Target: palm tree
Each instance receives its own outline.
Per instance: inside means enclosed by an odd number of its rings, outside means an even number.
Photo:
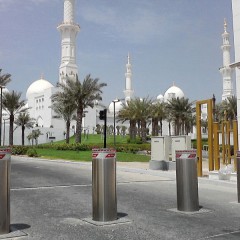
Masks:
[[[123,125],[122,127],[121,125],[121,132],[122,136],[125,136],[126,134],[127,127]]]
[[[110,136],[111,135],[113,135],[114,130],[114,126],[112,125],[111,124],[108,128]]]
[[[37,130],[32,130],[32,132],[27,136],[28,140],[28,141],[32,140],[32,147],[33,145],[33,140],[35,140],[35,144],[37,145],[38,143],[38,139],[40,135],[43,135],[40,130],[41,129],[35,129]]]
[[[89,73],[85,78],[82,83],[78,80],[78,77],[76,77],[76,80],[67,79],[66,83],[64,84],[58,84],[58,85],[63,92],[67,95],[76,108],[76,134],[75,139],[76,143],[81,143],[82,118],[83,118],[85,108],[89,107],[93,108],[96,100],[102,100],[101,93],[102,95],[102,87],[107,86],[107,84],[105,83],[97,83],[99,82],[99,78],[92,79]]]
[[[135,141],[136,137],[136,124],[138,124],[138,130],[139,134],[141,137],[143,142],[146,142],[147,128],[147,122],[149,119],[151,115],[151,110],[152,100],[147,97],[148,98],[142,98],[144,99],[138,98],[132,99],[123,105],[123,108],[119,111],[118,116],[117,116],[120,121],[124,122],[128,120],[129,120],[130,124],[130,139]]]
[[[35,122],[35,119],[31,118],[29,114],[30,113],[24,112],[22,113],[20,113],[17,118],[15,122],[16,125],[21,127],[22,131],[22,145],[24,146],[25,130],[27,128],[32,128]]]
[[[232,97],[228,97],[227,99],[222,102],[221,107],[222,112],[226,112],[226,116],[228,120],[235,120],[237,116],[237,98],[234,96],[230,96]]]
[[[149,120],[151,116],[152,111],[151,113],[152,100],[147,97],[148,98],[135,98],[133,101],[135,105],[135,108],[137,119],[140,123],[141,127],[141,137],[143,142],[146,142],[147,138],[147,123]]]
[[[3,98],[2,105],[3,103],[3,108],[8,112],[10,121],[9,136],[9,145],[12,146],[13,144],[13,127],[15,115],[19,113],[24,112],[28,109],[26,108],[24,108],[25,102],[24,100],[20,100],[21,96],[21,93],[19,92],[20,93],[14,91],[10,92],[7,92],[3,94]]]
[[[11,75],[7,73],[8,74],[1,74],[2,70],[1,68],[0,71],[0,87],[1,89],[5,87],[11,80]]]
[[[166,118],[165,103],[161,102],[156,102],[158,103],[153,103],[151,107],[152,126],[152,136],[158,136],[159,132],[159,128],[160,130],[160,134],[162,137],[162,121]],[[157,124],[160,123],[160,126]]]
[[[189,102],[189,99],[184,97],[180,98],[176,97],[178,98],[173,98],[170,100],[168,100],[167,107],[170,117],[173,122],[174,127],[175,131],[175,135],[185,134],[185,129],[188,119],[192,119],[191,118],[193,111],[193,106],[192,108],[193,103]]]
[[[222,110],[222,103],[217,103],[215,106],[215,110],[214,114],[215,116],[214,117],[216,122],[221,122],[224,117],[224,114]]]
[[[74,115],[76,111],[76,106],[72,100],[72,99],[68,98],[70,97],[63,92],[59,91],[54,94],[53,94],[51,98],[52,100],[52,104],[51,108],[55,111],[55,113],[59,115],[55,117],[62,117],[66,124],[66,141],[67,145],[69,143],[70,135],[70,130],[71,120],[75,117]]]
[[[130,127],[129,126],[129,131],[130,141],[135,141],[137,132],[136,125],[137,120],[135,112],[135,108],[133,100],[131,100],[126,103],[124,103],[122,104],[122,108],[117,114],[118,123],[120,121],[123,123],[127,121],[129,121]],[[125,127],[124,129],[122,125],[122,129],[123,134],[125,134],[126,129]]]
[[[7,73],[8,74],[1,74],[2,70],[1,68],[0,70],[0,146],[1,144],[2,127],[2,106],[3,108],[2,101],[3,93],[2,91],[5,86],[11,81],[11,75]]]
[[[117,125],[116,127],[117,131],[117,135],[120,135],[120,131],[121,127]]]
[[[95,130],[97,134],[101,134],[101,127],[99,123],[98,125],[97,123],[96,128]]]

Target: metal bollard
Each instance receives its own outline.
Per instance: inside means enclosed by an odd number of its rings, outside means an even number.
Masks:
[[[197,168],[197,162],[196,151],[194,150],[186,150],[182,151],[176,151],[176,170],[177,192],[177,209],[180,211],[184,211],[188,212],[199,211],[198,187]]]
[[[237,151],[237,157],[236,155],[237,163],[237,191],[238,199],[238,203],[240,203],[240,151]]]
[[[112,149],[101,149],[93,149],[92,152],[92,199],[93,221],[100,221],[104,222],[109,221],[113,221],[117,219],[117,208],[116,185],[116,151]]]
[[[0,149],[0,235],[2,234],[6,234],[10,232],[10,181],[11,161],[11,150],[9,149]]]

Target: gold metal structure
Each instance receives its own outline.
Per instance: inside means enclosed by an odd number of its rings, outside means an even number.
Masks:
[[[209,169],[210,171],[214,170],[213,151],[213,109],[215,108],[213,105],[214,100],[213,99],[209,99],[207,100],[197,101],[196,104],[196,115],[197,135],[197,147],[198,167],[198,176],[201,177],[202,175],[202,140],[201,121],[201,107],[203,104],[207,104],[208,125],[208,149],[209,165]]]
[[[222,163],[226,165],[231,163],[231,143],[230,138],[231,140],[231,133],[233,137],[233,143],[234,155],[233,153],[234,161],[234,166],[235,172],[237,167],[236,155],[238,148],[238,127],[236,119],[231,122],[226,120],[226,113],[222,123],[217,122],[213,122],[214,117],[215,105],[215,98],[212,99],[204,100],[196,102],[196,114],[197,136],[197,146],[198,168],[198,176],[201,177],[202,175],[202,142],[201,119],[201,107],[203,104],[207,104],[208,124],[208,149],[209,171],[218,170],[220,169],[220,157],[222,158]],[[220,154],[220,150],[219,139],[220,133],[222,138],[222,152],[221,157]]]

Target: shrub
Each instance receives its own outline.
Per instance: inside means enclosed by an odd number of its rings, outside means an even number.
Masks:
[[[133,143],[138,144],[142,144],[143,143],[141,137],[137,136],[135,140],[131,140],[128,136],[127,141],[127,143],[132,143],[135,144]]]
[[[11,151],[12,154],[15,155],[26,155],[29,148],[28,146],[19,146],[15,145],[17,146],[12,146]]]
[[[28,157],[37,157],[38,155],[36,150],[37,149],[32,148],[28,149],[27,153]]]
[[[36,146],[34,147],[37,148],[47,148],[59,150],[63,150],[80,151],[90,151],[95,148],[103,148],[102,143],[101,145],[91,144],[82,144],[78,143],[73,144],[69,144],[63,143],[65,144],[44,144]],[[145,150],[150,151],[151,149],[151,144],[149,143],[140,143],[142,144],[131,143],[125,144],[127,143],[124,143],[120,144],[116,144],[116,146],[113,145],[115,144],[109,144],[108,143],[107,148],[112,148],[116,149],[117,152],[123,152],[130,153],[128,152],[136,153],[136,152]]]

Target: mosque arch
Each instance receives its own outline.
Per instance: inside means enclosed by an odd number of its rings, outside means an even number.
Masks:
[[[36,120],[36,123],[38,127],[43,127],[44,126],[44,122],[42,117],[40,116],[38,116]]]

